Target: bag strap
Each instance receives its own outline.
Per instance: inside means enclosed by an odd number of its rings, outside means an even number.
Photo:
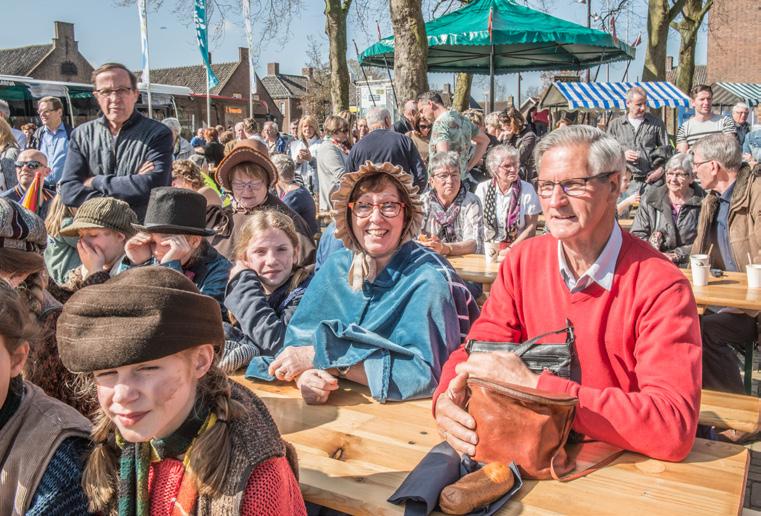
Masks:
[[[566,340],[566,344],[574,341],[574,333],[573,326],[570,320],[566,319],[566,326],[562,329],[548,332],[534,337],[528,340],[523,343],[512,352],[520,357],[532,348],[536,346],[541,339],[548,336],[561,333],[568,332],[568,336]]]
[[[557,475],[554,465],[555,459],[560,451],[559,449],[552,458],[550,464],[550,472],[553,479],[563,482],[571,481],[589,474],[608,465],[622,455],[626,450],[619,448],[613,448],[613,449],[596,462],[582,469],[577,469],[563,476]],[[581,449],[585,443],[599,442],[601,441],[586,440],[581,442]]]

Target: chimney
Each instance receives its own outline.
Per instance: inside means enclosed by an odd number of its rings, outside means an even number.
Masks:
[[[666,61],[666,72],[672,71],[674,67],[673,66],[673,56],[667,56]]]
[[[275,62],[273,63],[268,63],[267,66],[267,75],[273,76],[274,75],[279,75],[279,63]]]
[[[445,83],[443,86],[442,94],[447,95],[451,96],[452,92],[451,89],[451,85],[450,83]]]
[[[246,47],[239,47],[239,63],[248,63],[249,57],[248,48]]]
[[[514,97],[511,95],[507,97],[507,107],[515,107],[514,101]]]
[[[68,48],[76,48],[76,43],[74,39],[74,24],[60,21],[54,21],[54,33],[53,44],[55,48],[63,47]]]
[[[314,67],[303,67],[302,70],[302,75],[307,77],[311,79],[313,78],[314,71]]]

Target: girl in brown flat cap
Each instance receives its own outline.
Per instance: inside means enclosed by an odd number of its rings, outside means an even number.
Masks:
[[[251,392],[229,380],[215,364],[224,341],[221,316],[214,299],[200,294],[189,278],[167,267],[151,266],[128,270],[105,283],[80,290],[66,304],[58,326],[59,347],[62,361],[72,372],[91,373],[100,406],[92,434],[94,449],[88,458],[82,480],[91,511],[122,516],[193,514],[202,515],[304,515],[305,509],[286,446],[264,404]]]

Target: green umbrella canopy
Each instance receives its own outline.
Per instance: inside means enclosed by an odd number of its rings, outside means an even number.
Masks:
[[[517,4],[510,0],[473,0],[470,4],[425,24],[428,43],[428,72],[467,72],[487,75],[490,70],[490,56],[492,43],[494,47],[494,73],[499,74],[547,70],[578,70],[616,61],[634,59],[634,48],[620,41],[615,41],[611,35],[603,31],[588,28]],[[389,36],[368,48],[360,56],[360,64],[369,66],[392,67],[394,56],[394,36]],[[492,18],[492,39],[488,31],[490,13]]]

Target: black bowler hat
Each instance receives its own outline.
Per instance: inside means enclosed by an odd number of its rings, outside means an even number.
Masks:
[[[214,230],[205,228],[207,199],[202,195],[191,190],[172,187],[159,187],[151,190],[145,218],[144,225],[132,224],[137,230],[152,233],[179,234],[210,236],[215,234]]]

